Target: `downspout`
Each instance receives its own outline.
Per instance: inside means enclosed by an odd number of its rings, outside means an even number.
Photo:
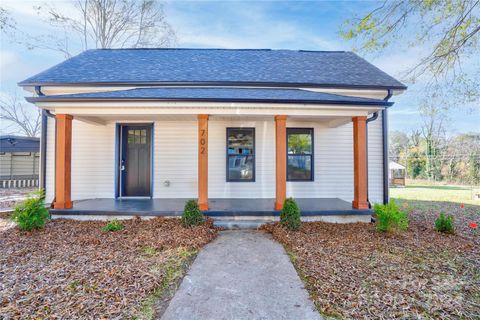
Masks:
[[[388,176],[389,172],[388,153],[388,120],[387,107],[382,112],[382,122],[383,144],[383,203],[386,204],[389,202],[389,185]],[[393,89],[388,89],[388,93],[384,100],[387,101],[392,97],[393,93]]]
[[[367,200],[369,208],[372,208],[371,203],[369,199],[369,195],[368,176],[368,169],[369,165],[368,156],[368,123],[371,122],[375,121],[378,117],[378,112],[374,112],[372,116],[366,119],[366,148],[367,166],[366,170],[367,172],[367,182],[366,180],[367,188]]]
[[[40,147],[41,163],[41,173],[39,179],[39,185],[41,189],[45,190],[46,186],[46,161],[47,151],[46,153],[47,145],[47,139],[48,117],[55,118],[55,116],[48,110],[43,109],[41,116],[41,143]],[[44,96],[40,86],[35,86],[35,91],[38,96]]]

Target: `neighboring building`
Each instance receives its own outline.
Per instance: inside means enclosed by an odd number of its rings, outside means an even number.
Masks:
[[[39,151],[40,138],[6,135],[4,136],[0,136],[0,188],[7,188],[30,187],[38,186],[39,168],[40,163],[39,161],[40,155]]]
[[[393,186],[405,186],[406,171],[406,167],[397,163],[393,161],[390,161],[389,166],[389,177],[390,185]]]
[[[26,99],[44,110],[48,120],[44,119],[45,159],[42,169],[47,201],[53,201],[53,214],[148,214],[159,215],[180,214],[186,199],[198,198],[200,207],[208,215],[277,215],[286,197],[297,198],[304,215],[316,216],[331,221],[370,221],[370,203],[388,201],[388,171],[386,125],[387,108],[393,104],[387,99],[406,90],[404,85],[353,53],[339,52],[276,50],[180,49],[99,49],[86,51],[20,83],[23,88],[35,94]]]

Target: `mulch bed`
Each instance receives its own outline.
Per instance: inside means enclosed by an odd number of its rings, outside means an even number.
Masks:
[[[447,215],[453,215],[454,217],[455,229],[457,234],[471,238],[480,245],[479,229],[475,230],[469,227],[470,222],[474,222],[480,225],[480,203],[477,205],[454,203],[456,202],[430,201],[395,199],[396,203],[405,211],[409,214],[410,221],[430,227],[441,212]]]
[[[115,232],[100,231],[105,222],[93,221],[52,220],[44,229],[28,233],[19,231],[15,228],[0,232],[0,314],[6,319],[31,318],[76,319],[129,318],[137,314],[142,307],[142,302],[153,294],[158,294],[159,287],[169,285],[164,282],[166,263],[189,252],[194,252],[216,237],[217,231],[210,222],[205,226],[184,229],[178,219],[155,218],[148,220],[135,219],[123,221],[125,226],[124,230]]]
[[[401,318],[452,318],[477,319],[480,314],[480,263],[479,234],[459,227],[455,235],[442,234],[433,230],[433,213],[426,213],[420,217],[413,204],[410,211],[411,223],[408,231],[396,234],[383,234],[376,231],[374,224],[332,224],[317,222],[303,223],[299,232],[286,232],[278,223],[264,228],[269,232],[291,252],[295,266],[304,280],[313,300],[320,312],[324,315],[351,319],[368,318],[382,319]],[[475,217],[478,207],[470,206]],[[472,217],[467,214],[466,221]]]

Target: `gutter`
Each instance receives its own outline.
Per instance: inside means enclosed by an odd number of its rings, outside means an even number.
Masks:
[[[389,202],[389,189],[388,174],[389,170],[388,161],[388,128],[387,107],[381,111],[382,113],[382,138],[383,146],[382,144],[383,164],[383,203],[386,204]],[[372,207],[369,198],[368,175],[368,168],[369,164],[368,157],[368,123],[377,120],[379,114],[376,111],[371,117],[367,119],[366,145],[367,165],[367,201],[370,209]],[[387,103],[393,94],[393,90],[389,89],[387,91],[387,95],[383,100]],[[395,103],[391,102],[387,104],[391,106]]]

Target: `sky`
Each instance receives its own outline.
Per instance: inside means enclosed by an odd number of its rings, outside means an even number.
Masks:
[[[167,19],[177,34],[177,47],[194,48],[262,48],[304,50],[352,50],[354,43],[342,39],[339,33],[342,25],[346,20],[375,8],[380,3],[372,1],[182,1],[166,1],[165,10]],[[21,88],[17,88],[16,83],[64,60],[64,56],[58,52],[42,49],[29,50],[23,46],[14,44],[1,33],[0,44],[0,96],[16,93],[23,95]],[[413,84],[404,82],[409,88],[405,93],[391,99],[395,104],[389,111],[389,129],[407,132],[420,128],[421,120],[417,110],[424,85],[421,81]],[[400,80],[401,73],[416,62],[419,56],[425,48],[410,48],[400,44],[381,53],[361,55],[379,68]],[[25,31],[38,34],[56,32],[42,22],[33,7],[41,5],[46,1],[2,0],[1,5],[9,10],[19,26]],[[472,111],[451,112],[447,124],[448,134],[453,134],[469,132],[479,132],[480,112],[478,108]],[[73,12],[68,1],[49,1],[66,12]]]

